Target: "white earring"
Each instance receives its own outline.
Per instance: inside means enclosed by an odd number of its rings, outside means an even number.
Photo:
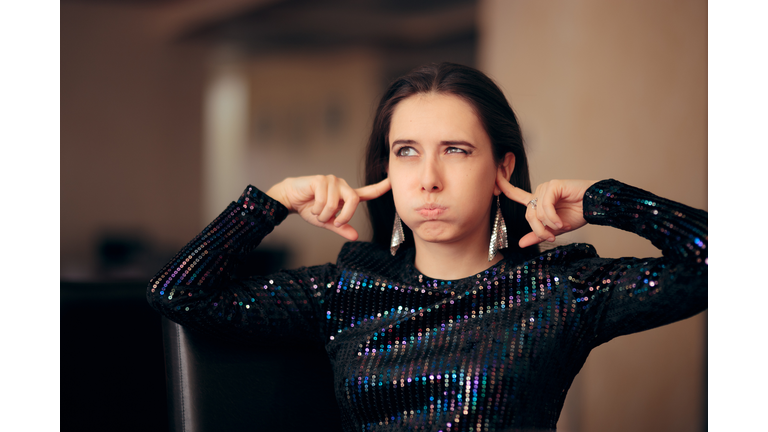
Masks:
[[[492,261],[496,254],[500,249],[504,249],[508,247],[507,228],[504,221],[500,206],[500,199],[498,195],[496,197],[497,209],[490,242],[489,249],[488,262]]]
[[[404,241],[404,233],[401,220],[399,216],[396,211],[390,247],[391,254],[394,256],[399,247]]]

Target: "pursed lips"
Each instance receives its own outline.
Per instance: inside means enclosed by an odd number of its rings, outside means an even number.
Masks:
[[[429,220],[436,219],[448,209],[443,206],[437,204],[431,203],[433,204],[427,204],[416,209],[417,212],[425,218]]]

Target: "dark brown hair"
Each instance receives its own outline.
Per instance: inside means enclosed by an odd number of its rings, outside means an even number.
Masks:
[[[515,155],[515,168],[509,180],[515,186],[529,192],[531,188],[527,160],[520,128],[514,112],[498,86],[483,73],[471,67],[450,63],[441,63],[422,66],[399,78],[392,83],[383,95],[376,112],[366,152],[365,167],[365,185],[374,184],[386,178],[389,159],[389,132],[392,115],[397,104],[410,96],[432,92],[458,96],[470,104],[474,110],[490,139],[496,164],[501,164],[508,151]],[[368,212],[373,231],[373,242],[389,247],[395,214],[395,207],[391,190],[380,197],[368,202]],[[508,230],[510,250],[520,251],[518,240],[532,230],[525,218],[526,207],[510,200],[502,193],[500,197],[501,209]],[[401,250],[413,245],[413,236],[409,228],[403,225],[407,238]],[[526,248],[526,252],[538,252],[538,245]],[[496,211],[494,200],[491,213],[491,224]]]

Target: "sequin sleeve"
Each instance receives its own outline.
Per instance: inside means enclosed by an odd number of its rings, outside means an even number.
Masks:
[[[569,272],[576,305],[592,316],[594,333],[590,336],[596,346],[618,336],[653,328],[689,317],[706,309],[708,264],[707,255],[707,212],[659,197],[643,190],[612,180],[605,180],[595,184],[586,192],[584,200],[584,216],[589,223],[610,226],[638,234],[649,240],[662,251],[662,258],[622,258],[613,260],[594,258],[577,261]]]
[[[173,321],[199,332],[241,342],[267,337],[299,336],[320,341],[324,320],[318,319],[327,282],[333,277],[335,266],[330,264],[281,272],[266,276],[251,275],[245,258],[273,228],[287,217],[288,211],[284,206],[253,186],[249,186],[237,201],[232,203],[150,280],[147,295],[150,305]]]

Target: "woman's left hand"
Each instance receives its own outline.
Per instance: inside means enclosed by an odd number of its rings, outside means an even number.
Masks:
[[[583,216],[583,197],[587,189],[597,181],[589,180],[552,180],[539,185],[532,194],[510,184],[499,171],[496,182],[503,193],[510,199],[527,207],[526,218],[533,231],[520,239],[519,246],[523,248],[546,241],[553,242],[558,235],[578,229],[587,223]],[[535,199],[535,204],[530,203]]]

